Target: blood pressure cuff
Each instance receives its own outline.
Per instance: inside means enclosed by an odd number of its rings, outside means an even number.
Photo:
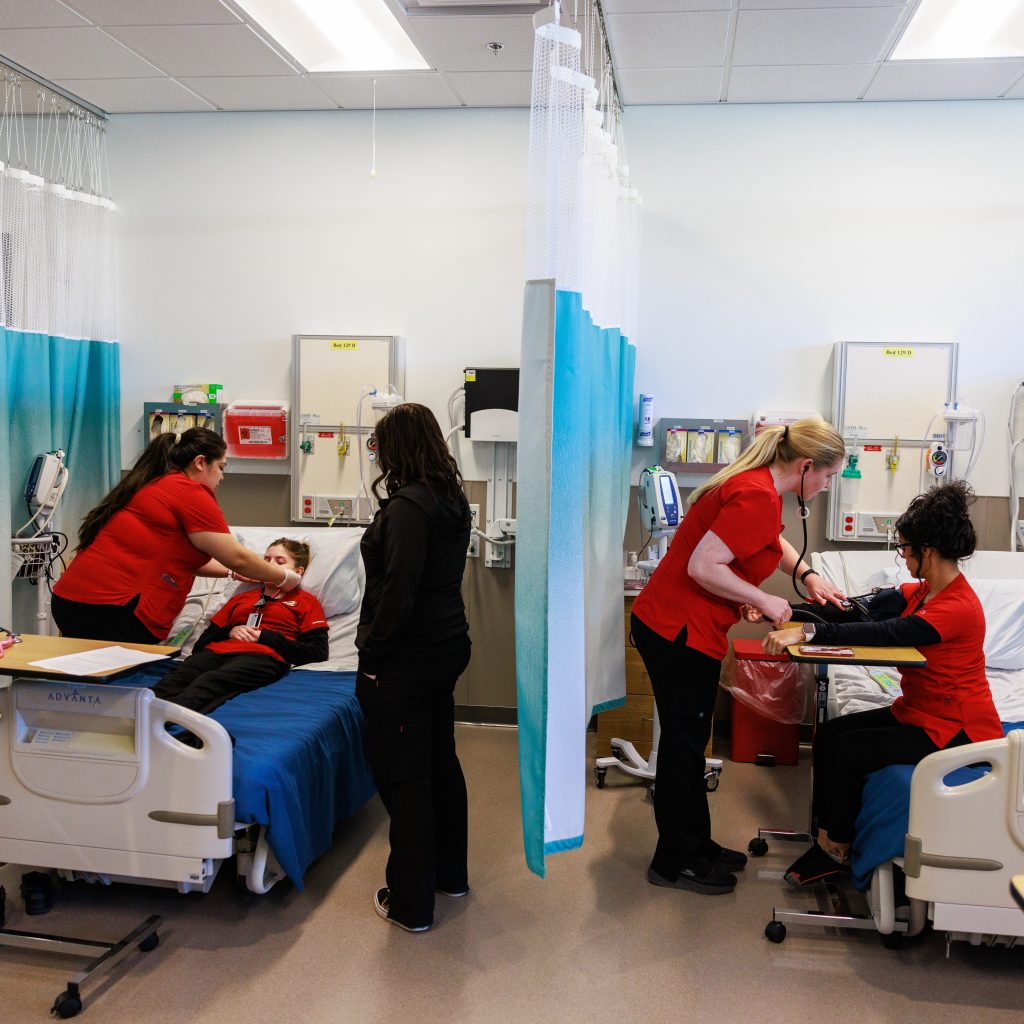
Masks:
[[[829,603],[822,605],[815,603],[798,604],[792,607],[791,620],[797,622],[825,622],[831,624],[845,623],[878,622],[899,617],[906,606],[906,600],[899,588],[875,588],[869,593],[848,598],[848,607],[844,609]]]

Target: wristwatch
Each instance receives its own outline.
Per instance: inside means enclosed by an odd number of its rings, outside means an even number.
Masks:
[[[816,623],[806,622],[802,624],[802,628],[805,642],[812,640],[816,632]]]
[[[808,576],[813,574],[818,575],[817,571],[812,568],[809,568],[802,573],[799,577],[799,581],[803,584]]]

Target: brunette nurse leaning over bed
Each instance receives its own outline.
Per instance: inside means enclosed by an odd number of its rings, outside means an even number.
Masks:
[[[301,578],[293,571],[268,561],[239,544],[232,536],[213,493],[223,479],[226,462],[226,444],[218,434],[200,427],[179,434],[162,434],[149,445],[127,476],[87,515],[79,531],[79,547],[75,557],[53,588],[52,614],[63,635],[119,642],[161,643],[184,604],[196,576],[223,577],[236,574],[247,579],[272,585],[278,593],[296,588]]]
[[[819,418],[806,418],[786,427],[766,428],[734,463],[724,469],[690,495],[690,508],[670,548],[632,608],[631,635],[651,680],[662,729],[657,765],[654,806],[659,840],[646,877],[653,884],[711,895],[730,892],[737,884],[733,871],[744,868],[746,856],[713,841],[704,778],[704,751],[709,739],[722,659],[727,654],[727,633],[745,606],[752,606],[766,619],[779,624],[790,618],[789,602],[759,588],[777,568],[804,581],[814,602],[839,602],[843,596],[802,562],[796,550],[782,538],[782,496],[796,493],[802,502],[825,488],[842,463],[845,442],[834,429]]]

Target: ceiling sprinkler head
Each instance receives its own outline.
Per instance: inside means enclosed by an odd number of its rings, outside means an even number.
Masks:
[[[493,41],[486,44],[492,55],[497,56],[500,51],[504,48],[504,44],[497,41]]]

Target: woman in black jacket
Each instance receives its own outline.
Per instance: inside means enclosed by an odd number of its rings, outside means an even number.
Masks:
[[[433,923],[435,890],[456,898],[467,894],[467,793],[454,739],[454,685],[470,660],[470,643],[461,587],[472,522],[459,471],[433,414],[425,406],[409,403],[392,408],[380,421],[375,431],[381,476],[372,485],[381,507],[360,543],[366,578],[356,642],[359,653],[357,693],[367,725],[369,758],[377,787],[390,818],[391,851],[386,870],[387,886],[377,890],[374,903],[378,914],[408,931],[426,931]]]

